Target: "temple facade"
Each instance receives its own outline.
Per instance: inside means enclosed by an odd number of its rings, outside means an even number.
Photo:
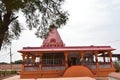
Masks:
[[[22,69],[20,75],[21,78],[40,78],[57,77],[73,77],[88,76],[92,77],[96,76],[100,77],[101,76],[107,76],[109,73],[114,71],[115,70],[112,62],[112,51],[115,50],[115,49],[110,46],[72,46],[65,46],[56,28],[51,28],[51,30],[49,32],[48,37],[44,40],[42,45],[39,47],[23,47],[23,49],[18,51],[19,52],[22,54]],[[103,55],[102,59],[98,57],[101,55]],[[110,56],[106,58],[106,54]]]

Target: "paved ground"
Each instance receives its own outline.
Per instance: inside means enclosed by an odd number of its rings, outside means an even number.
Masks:
[[[2,80],[108,80],[108,77],[97,77],[94,79],[95,78],[85,77],[78,77],[64,78],[46,78],[32,79],[20,79],[20,75],[16,75],[5,79]],[[116,78],[120,78],[120,73],[116,73],[114,72],[109,75],[112,76],[115,78],[116,76]],[[1,80],[1,79],[0,78],[0,80]]]
[[[2,80],[20,80],[20,76],[18,75],[13,76]]]
[[[68,78],[46,78],[34,79],[20,79],[20,76],[19,75],[15,75],[15,76],[4,79],[2,80],[97,80],[89,77],[80,77]]]

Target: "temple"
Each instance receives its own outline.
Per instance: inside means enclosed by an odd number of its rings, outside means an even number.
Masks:
[[[93,77],[98,76],[96,77],[106,76],[111,72],[115,71],[112,60],[112,51],[116,49],[112,48],[110,47],[112,46],[93,46],[95,45],[88,46],[65,46],[56,28],[55,27],[51,27],[48,36],[45,40],[44,38],[43,44],[39,47],[23,47],[23,49],[18,51],[19,52],[22,54],[22,69],[20,75],[21,78],[40,78],[59,77],[77,77],[86,76]],[[100,58],[99,57],[100,55],[104,55]],[[108,56],[106,58],[106,55],[110,55]],[[50,25],[53,26],[55,25]]]

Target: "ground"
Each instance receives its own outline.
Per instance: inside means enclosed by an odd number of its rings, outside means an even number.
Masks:
[[[47,78],[35,79],[20,79],[20,75],[16,75],[5,79],[2,80],[96,80],[94,78],[86,77],[78,77],[66,78]]]

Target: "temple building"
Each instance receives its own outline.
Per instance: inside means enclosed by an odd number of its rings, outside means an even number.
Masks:
[[[93,46],[95,45],[87,46],[65,46],[65,45],[60,36],[56,28],[55,27],[51,27],[49,32],[48,37],[45,39],[40,47],[23,47],[23,49],[18,51],[19,52],[22,54],[22,69],[20,75],[21,78],[39,78],[58,77],[79,77],[83,76],[96,77],[106,76],[111,72],[115,71],[112,60],[112,51],[115,50],[115,49],[110,46]],[[99,58],[99,55],[103,55],[102,58]],[[108,55],[106,59],[106,54]],[[55,26],[53,25],[52,25],[50,26]],[[109,59],[108,57],[109,55]]]

